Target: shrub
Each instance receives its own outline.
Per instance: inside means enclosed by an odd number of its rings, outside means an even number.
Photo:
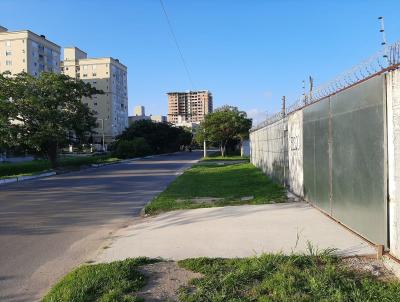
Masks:
[[[151,149],[149,145],[144,138],[140,137],[139,137],[132,140],[119,140],[116,144],[115,149],[114,151],[116,156],[120,158],[127,158],[134,157],[143,156],[151,154]]]
[[[157,123],[150,120],[142,120],[133,122],[123,133],[117,137],[117,140],[133,140],[139,137],[144,138],[151,148],[153,154],[158,154],[179,151],[180,147],[184,145],[190,145],[192,140],[192,135],[190,131],[182,127],[176,127],[168,123]]]

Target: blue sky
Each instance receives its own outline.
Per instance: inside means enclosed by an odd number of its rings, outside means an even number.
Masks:
[[[339,0],[335,1],[244,0],[163,0],[191,73],[195,89],[208,89],[214,94],[214,108],[226,104],[235,105],[260,119],[265,112],[273,113],[279,109],[281,96],[286,95],[289,103],[302,93],[302,81],[312,74],[316,86],[367,58],[379,50],[381,38],[377,17],[384,15],[388,42],[393,42],[400,38],[400,1]],[[92,57],[112,56],[119,59],[128,66],[129,112],[133,112],[133,106],[139,104],[146,106],[147,113],[166,114],[167,110],[166,92],[192,89],[167,26],[159,0],[12,0],[0,0],[0,24],[12,30],[29,29],[39,34],[45,34],[48,38],[61,46],[76,46],[84,50]]]

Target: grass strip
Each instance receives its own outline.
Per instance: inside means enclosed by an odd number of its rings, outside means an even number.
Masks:
[[[180,176],[163,192],[156,197],[145,209],[145,214],[156,214],[162,212],[180,209],[186,209],[230,205],[253,204],[264,204],[272,201],[277,202],[285,201],[285,191],[283,187],[275,183],[250,163],[243,163],[223,165],[215,164],[209,164],[205,162],[196,165],[186,171]],[[197,200],[199,198],[210,198],[211,201],[202,202]]]
[[[228,301],[243,302],[258,301],[262,302],[293,301],[299,302],[320,301],[331,302],[348,301],[356,301],[360,302],[373,301],[385,302],[394,301],[400,301],[400,284],[398,280],[383,281],[365,272],[355,271],[343,265],[340,259],[327,253],[318,255],[295,255],[287,256],[279,254],[265,254],[259,257],[240,259],[218,259],[202,258],[182,260],[178,263],[182,267],[203,274],[203,278],[192,280],[189,286],[181,290],[180,300],[184,302],[204,302],[212,301],[217,302]]]
[[[242,157],[238,155],[233,156],[229,156],[221,157],[223,156],[216,154],[218,155],[210,155],[206,157],[203,157],[202,160],[207,161],[240,161],[244,160],[245,161],[249,161],[249,157],[247,156]]]
[[[136,297],[134,293],[140,290],[146,283],[146,279],[144,275],[136,270],[138,266],[156,262],[156,260],[145,258],[135,258],[116,262],[82,266],[74,270],[68,274],[57,283],[43,299],[42,302],[90,302],[94,301],[103,302],[134,302],[143,301],[143,299]]]

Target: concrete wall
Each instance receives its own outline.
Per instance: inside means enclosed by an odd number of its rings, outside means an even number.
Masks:
[[[399,70],[395,70],[387,75],[387,122],[388,144],[388,181],[389,209],[389,229],[390,253],[400,259],[400,74]]]
[[[302,197],[304,196],[303,185],[303,111],[301,110],[289,115],[288,120],[288,151],[289,171],[288,184],[291,191],[295,194]]]
[[[335,94],[292,113],[280,120],[251,133],[251,159],[252,163],[278,182],[286,185],[294,193],[300,196],[372,242],[390,247],[393,254],[400,259],[400,188],[400,160],[400,73],[396,71],[390,73],[377,75]],[[390,190],[390,215],[388,215],[388,186]],[[389,151],[389,168],[387,164],[387,155]],[[390,223],[390,243],[388,229]],[[388,174],[390,179],[387,186]]]
[[[251,162],[274,180],[281,183],[287,183],[289,166],[288,161],[287,139],[288,141],[287,132],[287,118],[284,118],[276,122],[253,132],[250,135]]]

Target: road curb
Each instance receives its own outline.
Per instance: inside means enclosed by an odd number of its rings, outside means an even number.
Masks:
[[[43,178],[51,176],[56,175],[56,172],[52,171],[53,172],[47,172],[33,175],[21,176],[17,177],[0,179],[0,185],[3,185],[18,182],[35,179]]]
[[[153,216],[145,213],[145,209],[153,200],[155,198],[160,194],[165,191],[164,190],[144,205],[139,214],[140,217],[143,218]],[[164,189],[167,189],[175,179],[181,175],[187,170],[191,168],[193,165],[194,164],[190,165],[181,169],[176,172],[175,171],[176,178]],[[202,160],[200,159],[193,164],[200,162]],[[166,155],[165,153],[164,155]]]
[[[126,159],[116,161],[108,163],[94,164],[89,165],[94,168],[96,168],[111,165],[123,163],[125,163],[142,159],[147,159],[157,157],[159,156],[172,155],[176,153],[183,152],[181,151],[176,151],[178,152],[167,153],[152,155],[150,155],[142,157],[137,157]]]

